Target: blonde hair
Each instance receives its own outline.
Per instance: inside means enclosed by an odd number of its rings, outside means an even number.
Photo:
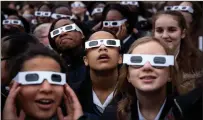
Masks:
[[[128,71],[128,67],[127,65],[123,65],[120,70],[120,74],[118,83],[116,87],[115,95],[116,95],[120,96],[121,94],[121,99],[118,103],[117,114],[118,119],[121,120],[126,120],[127,117],[129,117],[129,115],[131,108],[131,104],[132,104],[134,100],[136,95],[135,92],[135,88],[128,82],[127,77]],[[167,55],[171,55],[173,54],[171,50],[163,43],[162,43],[157,39],[153,37],[144,37],[135,41],[131,46],[128,52],[126,53],[131,54],[134,49],[135,48],[141,44],[147,43],[153,41],[159,43],[164,49]],[[170,66],[169,69],[170,73],[170,77],[172,84],[173,88],[178,85],[182,75],[179,74],[178,69],[176,64],[175,62],[175,66]],[[174,91],[174,89],[171,90]]]

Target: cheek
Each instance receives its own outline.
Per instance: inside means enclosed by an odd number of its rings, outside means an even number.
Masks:
[[[131,68],[129,68],[128,71],[129,72],[128,75],[128,80],[130,83],[135,82],[136,82],[136,80],[138,77],[139,71],[135,69]]]

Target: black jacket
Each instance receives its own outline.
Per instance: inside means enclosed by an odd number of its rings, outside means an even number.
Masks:
[[[202,120],[202,107],[203,109],[202,102],[202,96],[203,92],[202,91],[203,89],[201,88],[197,88],[185,95],[176,97],[175,98],[171,96],[167,98],[165,105],[162,112],[160,116],[160,120]],[[102,120],[117,120],[117,104],[119,100],[121,98],[117,99],[117,98],[113,100],[116,100],[117,102],[113,102],[116,104],[110,105],[108,106],[105,111],[106,111],[103,115],[101,119]],[[137,108],[137,104],[136,99],[131,106],[131,111],[129,114],[130,118],[126,118],[126,120],[138,120],[139,118]]]
[[[103,114],[109,111],[106,111],[106,108],[102,114],[99,110],[98,110],[96,106],[93,102],[92,87],[92,83],[90,77],[89,72],[87,72],[86,77],[86,78],[82,83],[80,86],[81,86],[76,92],[76,93],[81,104],[83,109],[83,112],[87,115],[93,116],[95,117],[96,115],[98,120],[99,119],[103,116]],[[111,105],[115,104],[113,100],[112,100],[107,107],[111,107]],[[92,119],[92,120],[96,120],[96,119]]]

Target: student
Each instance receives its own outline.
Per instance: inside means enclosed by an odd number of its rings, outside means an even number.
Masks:
[[[180,13],[176,11],[164,11],[158,13],[154,16],[153,17],[152,23],[153,27],[153,33],[154,37],[158,38],[162,42],[166,44],[172,49],[179,68],[183,75],[183,81],[179,81],[178,92],[181,94],[188,93],[186,92],[190,91],[195,88],[195,84],[197,79],[201,78],[203,75],[203,62],[202,64],[203,57],[202,53],[196,48],[193,45],[189,39],[190,39],[187,32],[188,32],[185,20],[181,13]]]
[[[125,54],[128,50],[130,46],[139,36],[139,34],[134,35],[133,33],[133,29],[134,23],[132,15],[128,8],[125,7],[119,4],[110,4],[106,6],[105,7],[102,14],[103,18],[102,23],[102,29],[106,30],[110,30],[122,41],[123,45],[123,51]]]
[[[121,50],[120,40],[118,40],[116,36],[112,33],[108,31],[105,31],[101,30],[92,34],[88,40],[85,44],[86,51],[86,55],[84,56],[84,60],[85,64],[88,68],[88,70],[86,78],[81,85],[81,86],[77,91],[77,95],[79,99],[85,113],[88,113],[93,114],[99,117],[101,117],[104,112],[105,112],[105,108],[110,104],[113,98],[114,90],[118,80],[119,72],[119,65],[122,61]]]
[[[150,120],[156,120],[165,119],[169,116],[171,108],[173,104],[173,99],[167,95],[172,91],[168,88],[171,81],[174,86],[175,84],[175,80],[179,77],[174,73],[178,71],[174,65],[174,57],[167,48],[165,44],[160,43],[159,40],[151,37],[143,37],[134,42],[128,52],[128,53],[123,55],[123,61],[124,65],[121,69],[121,75],[119,78],[119,82],[116,88],[116,95],[121,94],[121,98],[118,103],[117,110],[118,120],[124,120],[129,118],[131,120],[145,120],[143,119]]]
[[[25,32],[29,33],[30,31],[30,27],[29,22],[25,21],[27,20],[21,16],[17,15],[9,15],[7,19],[3,20],[3,22],[4,28],[9,29],[7,30],[14,28],[19,29],[20,32]]]
[[[189,32],[188,32],[191,38],[191,40],[190,38],[192,44],[194,44],[197,49],[198,47],[198,37],[201,35],[203,35],[202,32],[202,28],[203,22],[202,24],[203,15],[201,5],[196,1],[181,1],[183,2],[179,2],[179,4],[174,6],[166,6],[165,9],[166,11],[168,7],[168,10],[179,11],[184,17],[186,21],[187,27]]]
[[[27,52],[21,56],[18,57],[13,64],[13,69],[9,73],[9,77],[13,79],[13,84],[10,90],[5,106],[3,113],[3,119],[8,120],[26,119],[33,120],[56,119],[63,120],[67,119],[76,120],[82,117],[84,118],[81,106],[76,96],[73,91],[66,82],[66,70],[64,64],[61,59],[59,55],[53,51],[40,44],[37,45],[31,45]],[[60,105],[62,106],[63,100],[66,107],[68,107],[66,115],[63,115]]]
[[[52,16],[52,21],[53,21],[62,17],[65,18],[63,17],[68,18],[70,18],[68,19],[72,18],[72,13],[70,7],[63,5],[59,5],[57,6],[52,9],[52,13],[51,18]]]
[[[50,27],[48,38],[49,38],[49,42],[52,48],[59,53],[66,63],[66,65],[68,69],[68,82],[73,89],[77,89],[78,88],[80,83],[85,79],[85,76],[86,68],[83,61],[84,51],[84,44],[86,37],[88,37],[90,33],[91,33],[89,29],[88,29],[81,23],[75,20],[71,20],[66,18],[60,18],[58,19],[52,23],[51,28]]]
[[[51,13],[52,5],[50,4],[43,4],[37,9],[39,10],[35,11],[36,21],[37,19],[37,24],[48,23],[51,21]]]

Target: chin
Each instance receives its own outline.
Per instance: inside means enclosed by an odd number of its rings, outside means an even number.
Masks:
[[[55,114],[54,115],[54,111],[50,111],[46,112],[39,111],[35,116],[34,118],[36,119],[43,120],[48,120],[52,118]]]

